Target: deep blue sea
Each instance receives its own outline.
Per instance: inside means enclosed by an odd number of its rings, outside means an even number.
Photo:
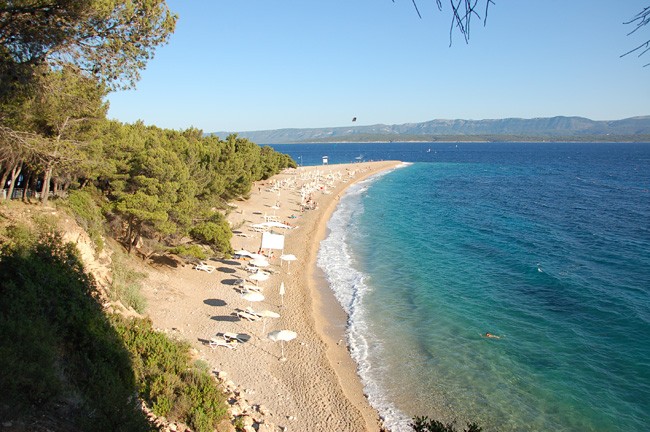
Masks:
[[[348,339],[369,399],[393,431],[407,431],[410,417],[423,414],[462,427],[468,421],[478,422],[487,431],[650,431],[650,144],[380,143],[374,144],[273,145],[306,165],[320,164],[322,155],[328,155],[330,163],[391,159],[409,162],[401,167],[349,188],[329,223],[330,233],[321,244],[319,260],[331,287],[349,315]],[[498,335],[499,339],[483,337],[486,332]]]

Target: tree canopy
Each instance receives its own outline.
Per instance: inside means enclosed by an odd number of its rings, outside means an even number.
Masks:
[[[68,65],[98,78],[102,83],[111,88],[131,88],[139,78],[139,72],[153,56],[155,49],[166,42],[174,30],[177,17],[169,9],[164,0],[14,0],[0,2],[0,74],[3,84],[30,81],[38,65],[45,64],[54,69]]]
[[[247,195],[253,182],[270,176],[295,163],[288,157],[233,135],[222,140],[216,137],[205,137],[199,129],[175,131],[146,126],[140,123],[128,125],[106,119],[107,105],[105,98],[109,91],[133,86],[157,47],[167,42],[175,27],[176,17],[162,0],[0,0],[0,183],[9,198],[37,199],[46,204],[50,196],[71,189],[91,188],[101,192],[103,210],[110,221],[111,233],[123,241],[129,250],[145,238],[173,246],[188,237],[224,253],[229,252],[231,231],[224,217],[227,201]]]

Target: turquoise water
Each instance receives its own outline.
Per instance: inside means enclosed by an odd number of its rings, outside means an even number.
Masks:
[[[321,245],[319,260],[337,297],[349,314],[349,343],[371,402],[378,409],[392,431],[408,430],[408,419],[415,415],[426,415],[446,421],[476,421],[487,430],[514,431],[614,431],[645,430],[650,422],[650,191],[650,146],[613,147],[609,145],[517,146],[505,145],[477,150],[473,147],[462,156],[454,152],[455,161],[416,162],[355,186],[345,195],[329,223],[330,235]],[[502,337],[498,340],[481,337],[487,331]]]

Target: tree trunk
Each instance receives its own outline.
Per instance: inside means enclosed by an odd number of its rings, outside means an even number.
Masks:
[[[11,174],[11,181],[7,195],[8,198],[11,199],[16,182],[17,179],[22,169],[22,161],[15,164],[13,168]]]
[[[0,178],[0,192],[5,189],[4,188],[10,172],[8,166],[7,168],[3,170],[2,176]],[[5,199],[8,197],[5,197],[4,194],[0,195],[0,199]]]
[[[27,176],[26,180],[25,178],[25,185],[22,198],[23,202],[27,202],[29,201],[28,197],[28,193],[32,177],[31,171],[27,171],[30,173]]]
[[[42,187],[41,201],[42,205],[46,205],[48,201],[50,188],[50,183],[52,176],[53,168],[50,164],[46,170],[44,175],[43,188]]]
[[[131,216],[128,221],[128,226],[126,238],[127,244],[127,249],[129,254],[131,253],[132,243],[132,236],[133,230],[134,218],[135,217]]]

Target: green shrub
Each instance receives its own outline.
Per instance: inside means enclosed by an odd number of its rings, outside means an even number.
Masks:
[[[10,248],[11,252],[30,251],[36,242],[38,237],[27,225],[21,224],[11,225],[6,228],[6,235],[8,239],[8,243],[4,246]]]
[[[123,304],[132,308],[139,313],[143,313],[146,309],[146,300],[141,291],[141,282],[146,276],[144,273],[136,271],[129,263],[128,257],[122,252],[117,251],[113,253],[112,262],[112,283],[110,295],[113,300],[119,300]]]
[[[206,364],[202,362],[190,363],[189,344],[171,340],[160,332],[154,331],[149,320],[115,318],[118,331],[132,354],[133,367],[138,385],[140,395],[152,405],[155,414],[182,421],[198,432],[212,431],[227,412],[225,398],[217,383],[210,374]]]
[[[225,254],[233,253],[231,244],[232,232],[224,216],[220,213],[215,213],[209,221],[199,223],[190,230],[190,234],[194,239],[207,244],[219,251]]]
[[[70,208],[80,226],[84,228],[95,245],[97,252],[102,251],[105,245],[102,237],[104,217],[100,208],[96,203],[91,192],[87,190],[73,190],[69,192],[67,199],[64,203]]]
[[[0,362],[0,407],[15,417],[26,416],[47,417],[47,412],[56,413],[60,406],[68,407],[66,421],[74,425],[70,430],[125,431],[144,431],[148,429],[147,422],[132,398],[136,388],[128,352],[92,294],[94,290],[93,280],[85,274],[73,244],[63,244],[59,234],[51,233],[42,236],[30,247],[17,243],[3,247],[0,264]]]
[[[191,245],[180,245],[170,249],[169,252],[176,255],[186,259],[193,258],[201,260],[205,260],[208,256],[203,248],[198,245],[195,244]]]

